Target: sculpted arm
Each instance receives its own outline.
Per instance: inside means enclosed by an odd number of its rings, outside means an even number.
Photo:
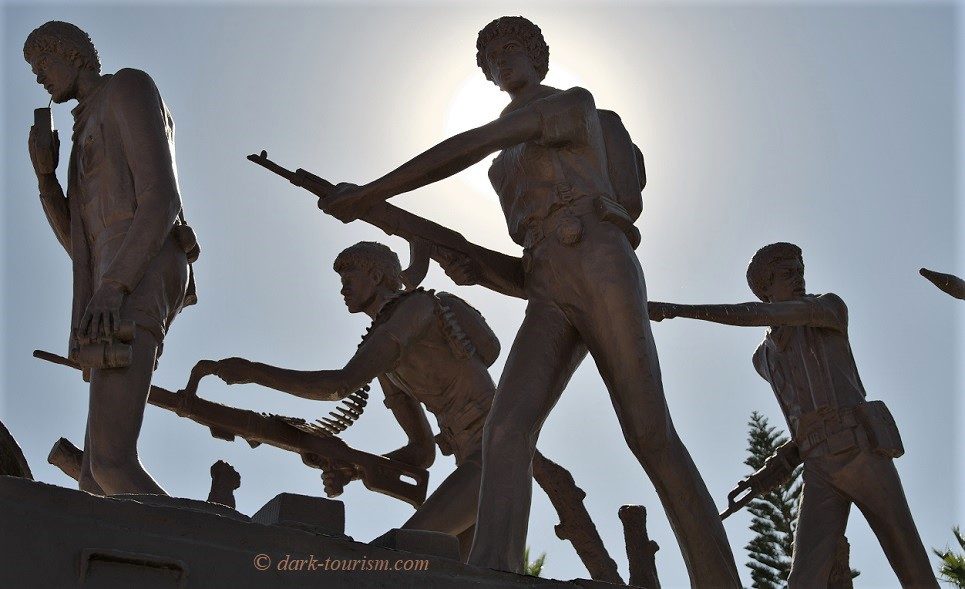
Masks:
[[[845,330],[847,325],[847,309],[842,300],[834,294],[826,294],[811,300],[806,299],[773,303],[753,302],[737,304],[711,305],[689,305],[651,301],[647,306],[653,321],[680,317],[695,319],[735,326],[809,326]]]
[[[154,82],[146,73],[136,70],[125,69],[118,72],[113,81],[110,109],[120,136],[121,141],[133,181],[136,205],[131,225],[115,258],[105,273],[104,278],[121,286],[125,292],[130,292],[137,286],[150,262],[157,255],[170,232],[181,208],[181,202],[176,175],[173,142],[173,123],[165,119],[165,111]]]
[[[28,150],[38,181],[41,204],[50,225],[60,243],[70,256],[70,215],[67,201],[62,188],[56,176],[56,169],[58,165],[60,144],[58,132],[54,131],[48,136],[44,137],[43,132],[35,125],[31,127],[28,142]]]
[[[426,469],[434,463],[435,453],[434,441],[430,425],[421,404],[392,383],[384,375],[379,377],[379,383],[385,395],[385,404],[392,412],[394,416],[408,437],[408,443],[397,450],[385,454],[386,457]]]
[[[487,155],[523,142],[538,140],[562,144],[586,132],[586,124],[574,124],[573,114],[578,118],[596,112],[592,95],[583,88],[573,88],[557,95],[540,100],[501,116],[488,124],[459,134],[447,139],[412,159],[388,174],[362,187],[350,187],[324,200],[321,205],[326,211],[345,221],[357,218],[361,211],[392,197],[444,179],[480,161]]]
[[[300,397],[313,400],[336,401],[344,398],[379,375],[391,370],[399,360],[406,342],[420,333],[431,318],[431,309],[419,311],[422,305],[412,304],[420,301],[405,300],[389,320],[374,329],[343,369],[335,370],[305,371],[288,369],[250,361],[242,358],[230,358],[218,361],[204,360],[198,363],[192,371],[192,382],[197,383],[204,375],[214,374],[229,384],[243,384],[254,383]]]
[[[395,170],[363,187],[368,194],[365,203],[369,205],[444,179],[477,163],[486,156],[504,148],[536,138],[540,131],[540,117],[533,108],[524,108],[502,116],[483,126],[463,132],[443,141],[407,162]]]
[[[66,197],[54,173],[38,177],[39,182],[41,203],[48,221],[57,239],[70,256],[70,215]]]

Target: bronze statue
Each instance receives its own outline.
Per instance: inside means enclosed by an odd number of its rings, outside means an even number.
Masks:
[[[942,291],[956,298],[965,300],[965,280],[953,275],[934,271],[922,267],[919,272],[924,277],[931,282]]]
[[[848,340],[848,308],[837,294],[806,295],[802,252],[796,245],[776,242],[759,249],[747,268],[747,279],[753,293],[763,302],[728,305],[690,305],[650,302],[650,316],[653,321],[683,317],[730,325],[768,327],[767,335],[753,356],[753,364],[760,376],[770,383],[785,416],[804,466],[804,485],[788,586],[792,588],[826,587],[852,503],[856,504],[868,521],[903,587],[938,587],[892,460],[904,453],[899,434],[891,414],[881,401],[867,401]]]
[[[592,94],[583,88],[561,90],[540,84],[548,69],[548,48],[538,27],[522,17],[502,17],[485,26],[477,40],[477,62],[486,76],[511,97],[500,117],[484,126],[451,137],[379,179],[364,186],[340,183],[318,206],[345,222],[364,217],[387,199],[453,175],[497,151],[489,175],[500,200],[512,238],[525,250],[512,273],[470,256],[457,256],[446,269],[459,283],[474,283],[529,299],[526,315],[509,355],[484,434],[483,473],[477,529],[470,563],[513,572],[521,570],[531,498],[531,462],[540,428],[576,368],[590,351],[607,385],[628,444],[654,483],[678,540],[694,587],[740,586],[733,556],[710,494],[673,425],[663,392],[657,354],[647,317],[645,280],[634,250],[640,236],[633,223],[643,209],[640,193],[645,181],[643,160],[616,113],[597,109]]]
[[[436,443],[444,455],[454,455],[457,467],[403,525],[404,529],[439,531],[459,537],[463,559],[467,558],[473,534],[480,486],[483,428],[496,388],[487,368],[499,357],[500,343],[479,312],[455,295],[414,288],[402,291],[403,274],[398,256],[383,244],[363,241],[341,252],[333,264],[342,281],[342,294],[350,313],[364,312],[374,320],[354,356],[341,371],[293,371],[237,358],[199,362],[192,372],[193,387],[204,374],[214,374],[229,383],[255,383],[308,399],[335,400],[376,377],[385,395],[385,403],[409,437],[407,445],[384,456],[423,469],[434,463]],[[538,479],[561,518],[556,534],[571,541],[594,579],[622,582],[582,502],[583,494],[568,471],[537,453],[534,464]],[[337,459],[323,465],[326,494],[337,497],[348,482],[366,476],[355,463]],[[433,438],[422,404],[435,414],[441,433]],[[342,417],[332,414],[336,421],[353,417],[347,413]],[[373,542],[380,545],[391,532]]]
[[[101,74],[98,54],[87,34],[72,24],[52,20],[31,32],[24,45],[24,55],[38,81],[58,104],[76,99],[66,198],[56,175],[59,156],[59,136],[51,128],[49,113],[39,109],[29,137],[30,156],[39,182],[41,203],[54,233],[73,262],[73,306],[69,354],[83,366],[90,383],[90,400],[81,488],[96,493],[165,493],[139,463],[136,445],[152,375],[167,330],[181,307],[194,301],[187,262],[199,252],[192,232],[184,225],[174,159],[174,128],[172,119],[152,79],[141,70],[123,69],[114,74]]]
[[[494,386],[487,370],[499,354],[499,343],[478,312],[456,296],[419,289],[406,292],[401,289],[401,266],[395,253],[381,243],[361,242],[341,252],[333,265],[341,277],[343,297],[350,312],[367,314],[374,320],[355,354],[342,370],[300,371],[279,368],[238,358],[199,362],[192,375],[215,374],[229,384],[255,383],[301,397],[318,400],[338,400],[376,377],[385,395],[385,402],[407,435],[408,444],[383,456],[421,468],[428,468],[435,459],[435,441],[446,455],[455,455],[457,468],[416,511],[402,528],[443,532],[458,536],[474,527],[480,478],[483,425],[491,405]],[[357,467],[341,461],[324,471],[325,487],[330,496],[339,494],[346,483],[360,477]],[[436,416],[441,433],[434,441],[422,403]]]

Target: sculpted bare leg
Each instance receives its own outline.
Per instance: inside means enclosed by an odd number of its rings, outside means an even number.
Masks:
[[[481,467],[472,461],[461,465],[448,477],[440,485],[427,499],[420,509],[401,527],[404,529],[412,529],[436,531],[458,536],[475,524],[481,474]]]
[[[507,360],[485,428],[483,443],[483,474],[476,532],[469,563],[509,571],[521,572],[532,494],[532,461],[540,428],[586,352],[575,330],[567,321],[559,309],[547,303],[531,302]]]
[[[91,470],[90,461],[90,426],[88,421],[85,433],[85,438],[84,449],[81,467],[80,477],[78,481],[79,485],[79,489],[94,494],[103,495],[104,491],[97,483]]]
[[[670,415],[663,390],[657,352],[646,311],[646,286],[636,257],[614,257],[613,260],[624,260],[626,267],[608,268],[608,280],[595,281],[598,286],[583,293],[585,303],[574,319],[610,393],[612,402],[628,445],[652,482],[670,521],[686,564],[693,587],[734,587],[740,584],[732,552],[712,498],[691,456],[677,434]],[[583,270],[592,276],[593,269],[588,267]]]
[[[142,467],[137,454],[137,444],[154,366],[157,344],[152,334],[146,330],[138,329],[133,348],[132,365],[122,368],[92,370],[90,387],[89,430],[90,469],[99,486],[108,494],[129,493],[167,494]]]

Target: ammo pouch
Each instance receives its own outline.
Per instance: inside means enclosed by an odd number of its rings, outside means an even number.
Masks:
[[[197,237],[193,229],[188,224],[175,224],[171,232],[181,249],[186,253],[188,263],[194,263],[198,258],[200,254],[200,247],[198,243]]]
[[[627,210],[618,202],[602,195],[594,196],[594,202],[599,216],[601,220],[612,223],[620,229],[626,236],[630,244],[632,249],[636,249],[639,245],[641,241],[641,235],[639,230],[634,224],[633,220]]]
[[[884,402],[877,400],[864,403],[856,406],[856,415],[866,434],[872,451],[879,455],[889,458],[898,458],[904,454],[904,449],[897,426],[893,417]]]
[[[200,246],[195,232],[186,222],[182,210],[179,214],[178,219],[180,222],[175,224],[172,229],[171,233],[181,249],[185,252],[189,268],[189,278],[184,300],[182,307],[192,305],[197,303],[197,292],[194,271],[191,265],[199,259],[200,251]]]

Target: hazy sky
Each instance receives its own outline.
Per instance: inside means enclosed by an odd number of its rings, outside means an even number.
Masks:
[[[475,67],[475,33],[501,14],[522,14],[539,23],[551,48],[551,83],[584,85],[600,106],[618,111],[646,158],[648,176],[639,253],[652,299],[692,303],[752,301],[743,276],[749,257],[766,242],[792,241],[803,247],[809,292],[836,292],[849,304],[851,344],[869,397],[886,401],[898,420],[907,453],[896,463],[926,547],[951,542],[951,526],[965,523],[962,337],[965,326],[962,304],[938,291],[916,274],[920,265],[965,276],[959,134],[961,130],[961,7],[951,3],[685,4],[313,5],[5,5],[1,11],[3,284],[2,420],[19,441],[38,480],[68,486],[74,484],[44,460],[60,435],[82,444],[87,398],[78,374],[29,357],[35,347],[65,354],[70,304],[70,265],[42,214],[25,144],[33,110],[49,100],[22,60],[22,42],[31,29],[50,19],[71,21],[91,33],[107,72],[131,66],[151,73],[176,120],[178,169],[186,214],[204,247],[196,268],[200,302],[176,319],[154,383],[173,390],[182,387],[195,360],[236,355],[293,368],[337,368],[351,356],[369,320],[345,311],[331,264],[338,251],[364,238],[385,241],[407,262],[406,244],[361,223],[343,225],[317,211],[313,198],[243,159],[264,148],[283,165],[308,168],[333,181],[367,182],[456,131],[496,116],[505,101]],[[749,360],[764,331],[677,320],[653,326],[672,417],[719,506],[745,472],[746,420],[755,409],[786,427],[772,394]],[[686,586],[685,567],[651,484],[626,448],[596,366],[586,361],[542,430],[539,449],[572,471],[607,547],[626,578],[626,555],[616,509],[629,502],[650,508],[649,534],[662,546],[656,560],[664,587]],[[242,473],[238,510],[250,515],[280,491],[322,495],[319,473],[283,451],[215,440],[200,425],[148,407],[139,447],[142,461],[169,493],[206,498],[210,463],[225,458]],[[492,194],[468,173],[396,199],[396,204],[451,226],[480,244],[517,254]],[[405,521],[412,509],[354,483],[346,489],[347,533],[364,542]],[[230,387],[214,379],[201,385],[205,399],[312,419],[326,414],[333,404],[300,400],[252,385]],[[549,554],[544,575],[563,579],[588,576],[571,547],[554,536],[556,516],[542,491],[535,491],[528,544]],[[525,305],[477,287],[456,287],[434,265],[424,285],[459,293],[484,313],[508,350]],[[848,529],[858,587],[895,587],[897,582],[861,514],[855,510]],[[391,451],[405,441],[375,389],[364,418],[343,436],[349,444],[368,451]],[[749,517],[741,512],[725,525],[745,583]],[[60,177],[65,182],[72,104],[53,107],[63,143]],[[432,469],[432,487],[454,468],[452,459],[440,456]],[[506,354],[491,369],[497,378]]]

